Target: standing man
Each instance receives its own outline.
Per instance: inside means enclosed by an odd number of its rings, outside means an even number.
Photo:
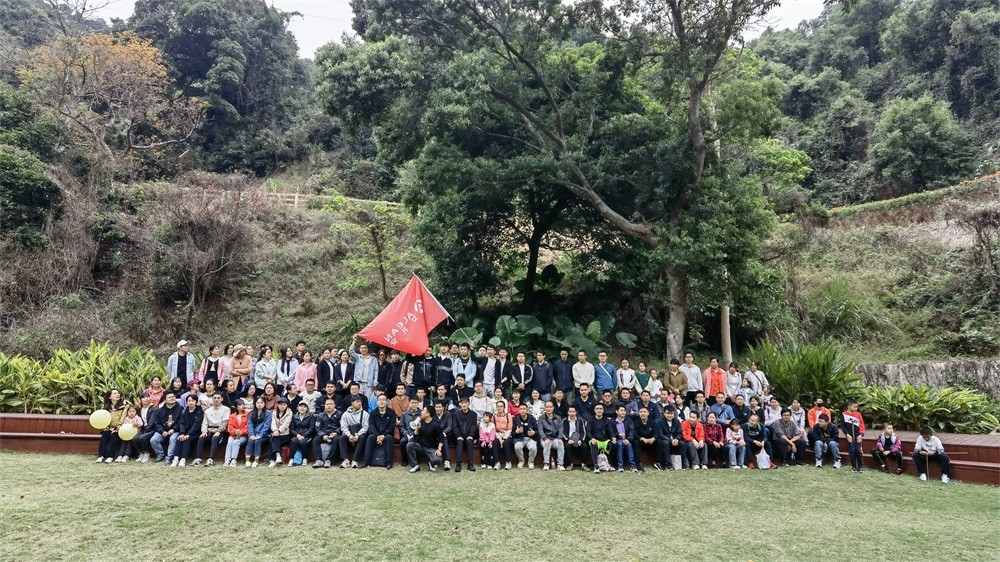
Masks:
[[[573,366],[569,359],[569,350],[564,348],[559,351],[559,359],[553,363],[553,379],[555,390],[562,390],[566,403],[571,404],[575,397],[574,392],[573,371],[572,373]]]
[[[348,351],[350,357],[354,363],[354,378],[360,385],[360,392],[367,398],[372,397],[378,378],[378,363],[376,358],[369,354],[369,347],[365,342],[358,346],[356,351],[357,336],[356,334]]]
[[[680,370],[680,361],[675,358],[670,360],[669,370],[665,376],[663,381],[664,387],[668,389],[674,395],[686,396],[688,388],[688,382],[687,375]]]
[[[446,343],[442,343],[439,347],[439,355],[434,358],[433,362],[434,382],[435,386],[444,385],[448,391],[454,384],[454,361],[450,353],[450,346]]]
[[[613,396],[617,388],[616,374],[616,370],[612,365],[607,362],[607,352],[601,351],[598,355],[598,362],[594,367],[595,378],[594,385],[598,395],[603,396],[604,391],[611,391]],[[606,415],[609,412],[605,411]]]
[[[498,361],[496,357],[496,348],[492,345],[488,345],[485,350],[485,359],[483,362],[483,371],[482,378],[484,391],[487,396],[493,396],[493,391],[497,384],[498,366]]]
[[[180,340],[177,344],[177,351],[170,356],[167,361],[167,372],[169,376],[168,389],[176,377],[182,379],[182,389],[187,390],[190,382],[193,380],[195,369],[195,359],[193,355],[189,353],[189,344],[191,343],[186,340]]]
[[[306,342],[303,340],[297,340],[295,348],[296,346],[295,358],[300,365],[303,361],[303,356],[305,352],[306,348]]]
[[[552,365],[546,361],[546,356],[541,350],[536,353],[536,362],[531,367],[533,374],[533,388],[538,390],[542,401],[550,400],[552,396],[553,376]]]
[[[575,392],[574,398],[579,395],[580,388],[583,383],[590,387],[594,386],[595,372],[594,366],[587,361],[587,355],[586,351],[581,349],[578,353],[578,361],[573,365],[572,370]],[[582,410],[579,415],[583,416]]]
[[[473,460],[473,452],[479,435],[478,415],[470,409],[470,402],[468,398],[462,398],[459,402],[459,409],[452,416],[452,423],[456,444],[456,454],[455,473],[461,472],[463,458],[467,458],[467,469],[471,472],[476,470]]]
[[[529,398],[530,396],[534,375],[532,367],[526,363],[526,356],[524,352],[518,352],[516,358],[517,363],[514,368],[511,391],[518,390],[523,400]]]
[[[679,371],[685,375],[687,380],[686,402],[689,404],[693,403],[698,392],[704,392],[702,372],[698,366],[694,364],[694,356],[690,351],[684,354],[684,364],[679,366]]]
[[[471,388],[476,376],[477,368],[475,361],[471,356],[471,351],[468,343],[462,343],[459,347],[459,357],[453,361],[453,376],[457,382],[458,376],[463,376],[465,381],[470,389],[469,393],[471,396]]]

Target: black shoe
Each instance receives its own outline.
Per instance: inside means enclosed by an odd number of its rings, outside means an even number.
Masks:
[[[387,464],[385,468],[387,469],[385,470],[391,470],[393,467],[393,462],[392,464],[391,462]]]
[[[461,472],[462,468],[462,466],[460,463],[456,463],[455,467],[454,468],[454,472],[457,473]]]
[[[358,468],[360,469],[364,469],[368,467],[369,465],[366,463],[361,463]]]
[[[470,463],[467,466],[468,471],[472,472],[477,470],[474,465],[475,464]]]

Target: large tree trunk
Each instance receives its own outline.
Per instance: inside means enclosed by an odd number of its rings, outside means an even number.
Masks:
[[[677,270],[674,266],[667,264],[665,270],[669,286],[669,299],[668,308],[669,314],[667,332],[667,347],[670,358],[682,359],[682,353],[686,327],[686,304],[688,287],[686,277]]]
[[[730,323],[730,308],[728,304],[725,304],[720,307],[721,346],[722,356],[724,364],[727,366],[731,363],[733,359]]]
[[[523,295],[521,306],[522,310],[526,313],[532,312],[535,308],[535,288],[537,277],[538,260],[542,236],[538,234],[539,230],[537,227],[528,242],[528,259],[526,275],[524,281]]]

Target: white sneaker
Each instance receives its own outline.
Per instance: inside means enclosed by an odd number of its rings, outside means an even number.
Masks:
[[[269,462],[268,467],[269,468],[275,468],[277,465],[276,461],[273,460]]]
[[[125,463],[128,459],[128,457],[127,457],[123,455],[123,456],[118,457],[115,462],[120,463]]]
[[[822,461],[818,460],[817,459],[815,466],[818,468],[822,468]]]
[[[214,465],[214,463],[213,459],[208,459],[205,463],[206,468],[207,467],[210,467]]]
[[[548,471],[550,468],[548,464],[543,465],[543,471]]]
[[[443,465],[444,470],[449,470],[452,468],[451,465],[450,461],[444,461]]]
[[[181,467],[185,467],[186,465],[186,459],[181,458],[180,461],[179,466]]]
[[[197,466],[202,464],[202,460],[199,458],[193,459],[192,466]]]
[[[834,464],[834,468],[837,469],[841,468],[841,462],[840,460],[836,460]]]
[[[293,460],[289,460],[287,464],[288,467],[292,467],[293,465]]]
[[[255,461],[251,463],[250,467],[252,468],[256,468],[258,467],[258,463],[259,462]]]
[[[512,463],[508,462],[505,465],[505,469],[507,470],[511,470],[512,468]]]
[[[436,467],[433,463],[428,462],[428,468],[430,472],[436,472],[437,468]]]
[[[519,469],[523,469],[525,465],[524,461],[519,461],[517,467]]]
[[[502,464],[498,463],[492,467],[496,471],[497,471],[501,469],[501,465]]]
[[[98,457],[97,458],[96,463],[103,463],[104,461],[104,457],[100,456]]]
[[[700,470],[700,465],[695,465],[691,468],[694,470]]]
[[[252,461],[247,460],[245,463],[245,467],[248,468],[250,468],[252,463],[250,462]]]
[[[112,457],[108,457],[104,459],[105,464],[106,463],[110,463],[114,462],[114,459]]]
[[[558,470],[560,471],[564,471],[566,470],[564,466],[560,465],[559,467],[558,465]]]
[[[415,465],[408,471],[411,473],[415,473],[419,471],[420,469],[419,465]]]
[[[950,477],[947,475],[942,475],[941,478],[941,482],[946,484],[950,482]]]
[[[170,465],[172,467],[178,467],[180,462],[180,460],[178,457],[174,457]]]
[[[350,463],[351,468],[358,468],[359,465],[358,464],[356,461],[354,461]]]
[[[480,469],[484,469],[483,470],[487,469],[486,465],[485,464],[481,464],[480,467]]]
[[[342,468],[349,468],[351,465],[350,461],[346,459],[342,462],[341,467]]]
[[[921,473],[918,478],[922,481],[926,481],[927,480],[927,476],[925,473]]]

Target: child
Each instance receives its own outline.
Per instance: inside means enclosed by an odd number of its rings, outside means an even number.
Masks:
[[[856,400],[849,401],[847,410],[842,413],[841,431],[843,432],[848,443],[849,455],[852,465],[852,470],[858,472],[863,472],[863,459],[862,438],[865,432],[865,423],[862,415],[858,410],[858,406]]]
[[[904,471],[903,467],[902,446],[901,441],[898,435],[894,434],[893,425],[888,423],[883,426],[883,432],[876,438],[875,450],[871,453],[880,466],[881,472],[889,472],[887,458],[888,456],[894,459],[896,464],[896,474],[899,475]]]
[[[122,424],[130,424],[139,431],[144,425],[144,420],[139,414],[136,406],[129,406]],[[118,456],[115,460],[116,463],[126,463],[130,456],[132,451],[132,444],[133,440],[122,441]]]
[[[745,464],[746,444],[743,435],[743,431],[741,426],[739,420],[734,418],[730,420],[728,429],[726,431],[726,445],[729,455],[729,462],[730,468],[737,469],[742,469],[746,468]]]
[[[928,460],[934,460],[938,462],[942,472],[941,481],[947,484],[950,480],[950,459],[946,454],[944,450],[943,445],[939,438],[933,435],[932,428],[925,427],[920,430],[920,435],[917,439],[914,448],[913,459],[920,481],[926,481],[927,477],[926,473]]]
[[[772,390],[770,385],[764,385],[762,389],[761,396],[760,396],[762,404],[769,404],[773,397]]]
[[[739,390],[737,391],[737,395],[742,395],[744,398],[744,403],[749,405],[752,398],[756,397],[749,380],[744,377],[741,381]]]
[[[493,414],[489,412],[484,412],[479,427],[479,432],[481,455],[481,468],[486,469],[492,468],[499,471],[500,466],[496,459],[498,450],[496,426],[493,422]]]
[[[664,387],[662,383],[659,379],[659,375],[657,369],[652,369],[649,373],[649,380],[647,384],[643,385],[643,390],[649,391],[652,403],[659,404],[661,400],[660,392]]]

